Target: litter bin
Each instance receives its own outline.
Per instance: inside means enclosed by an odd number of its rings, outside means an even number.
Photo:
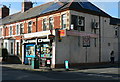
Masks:
[[[32,64],[32,69],[39,69],[39,58],[32,58],[32,63],[31,66]]]

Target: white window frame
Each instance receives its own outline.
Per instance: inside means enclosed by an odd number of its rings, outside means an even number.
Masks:
[[[47,29],[47,18],[44,18],[43,21],[43,31],[46,31]],[[44,23],[46,27],[45,28],[44,30]],[[44,22],[44,20],[45,20],[45,21]]]
[[[67,14],[65,13],[66,14],[62,14],[61,17],[61,24],[62,22],[61,26],[62,24],[62,29],[66,29],[67,27]],[[65,28],[64,26],[65,24]]]
[[[16,24],[16,35],[19,35],[20,33],[20,25],[18,24]],[[18,29],[17,27],[18,25]]]
[[[32,31],[33,21],[28,21],[28,33],[32,33]],[[29,26],[31,28],[31,32],[29,32]],[[31,25],[29,25],[29,22],[31,22]]]
[[[23,34],[24,32],[24,23],[22,23],[20,23],[20,34]],[[21,24],[22,24],[22,27],[21,26]],[[22,29],[22,33],[21,30],[21,29]]]
[[[13,26],[9,26],[9,36],[12,36],[13,34]],[[12,28],[12,29],[11,30],[11,28]]]
[[[54,18],[52,17],[49,17],[49,28],[51,30],[55,29],[54,28]],[[52,28],[51,29],[50,24],[52,24]],[[50,18],[52,18],[52,20],[50,20]]]

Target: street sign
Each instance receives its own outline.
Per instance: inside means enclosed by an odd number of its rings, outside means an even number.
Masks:
[[[83,47],[90,47],[90,36],[83,36]]]

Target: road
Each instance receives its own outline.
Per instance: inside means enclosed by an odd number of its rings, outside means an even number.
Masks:
[[[108,68],[94,69],[90,69],[80,70],[73,72],[75,71],[67,72],[58,72],[56,71],[52,72],[54,71],[48,72],[41,72],[29,71],[25,70],[15,69],[4,67],[2,67],[2,80],[118,80],[118,74],[117,72],[119,71],[114,71],[118,69],[119,68]]]

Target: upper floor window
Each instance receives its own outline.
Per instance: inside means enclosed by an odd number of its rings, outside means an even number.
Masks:
[[[20,25],[20,34],[23,34],[24,32],[24,27],[22,22]]]
[[[74,30],[85,31],[85,18],[81,16],[73,15],[71,17],[71,24],[73,24],[73,28]]]
[[[13,29],[11,25],[10,28],[10,33],[9,31],[10,36],[13,35]]]
[[[49,19],[49,29],[52,30],[53,28],[53,18],[51,16]]]
[[[21,33],[20,32],[19,24],[17,24],[16,27],[16,33],[17,35]]]
[[[32,31],[32,21],[28,22],[28,33],[31,33]]]
[[[62,29],[65,29],[67,26],[67,15],[65,14],[63,14],[61,19],[62,21]]]
[[[43,19],[43,31],[47,30],[47,19],[45,19],[47,18]]]
[[[80,16],[78,16],[78,30],[81,31],[85,31],[84,22],[84,17]]]

